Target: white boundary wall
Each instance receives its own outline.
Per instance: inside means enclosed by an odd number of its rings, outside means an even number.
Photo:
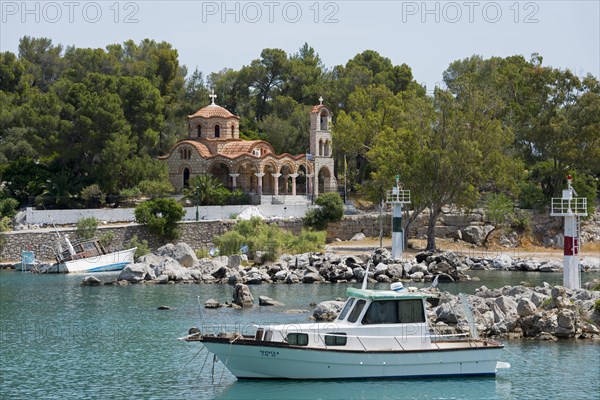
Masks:
[[[135,220],[134,213],[134,208],[117,208],[58,210],[36,210],[32,208],[26,208],[26,223],[31,224],[40,225],[44,224],[49,225],[53,223],[58,225],[71,224],[76,224],[80,219],[85,218],[93,217],[97,219],[101,222],[113,223],[114,222],[130,222]],[[287,218],[288,217],[303,217],[309,206],[305,204],[269,204],[254,206],[245,205],[227,206],[204,206],[198,207],[199,215],[200,220],[220,220],[229,219],[241,213],[246,209],[250,207],[255,207],[263,216],[268,218],[275,217]],[[185,221],[194,221],[196,214],[196,207],[183,207],[186,213],[183,219]]]

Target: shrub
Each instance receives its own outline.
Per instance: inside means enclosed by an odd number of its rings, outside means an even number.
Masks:
[[[79,238],[84,239],[90,239],[94,237],[97,229],[98,224],[98,220],[92,216],[88,218],[83,218],[78,221],[76,225],[76,234]]]
[[[133,235],[131,239],[125,244],[127,248],[131,248],[135,247],[137,248],[135,252],[134,257],[136,260],[140,257],[149,253],[150,251],[147,240],[142,240],[140,241],[137,236],[138,235]]]
[[[16,210],[19,205],[19,201],[13,198],[6,198],[2,200],[0,200],[0,217],[7,217],[12,218],[15,214],[16,216]]]
[[[137,222],[145,225],[155,234],[169,239],[173,239],[177,238],[179,234],[178,227],[178,222],[182,219],[185,214],[184,208],[173,199],[167,198],[159,198],[146,201],[135,208],[135,217]]]
[[[195,254],[198,259],[207,258],[210,256],[209,249],[203,247],[195,250]]]
[[[512,228],[516,229],[522,233],[531,231],[531,215],[527,211],[521,210],[516,210],[510,217],[510,224]]]
[[[1,251],[6,244],[8,240],[6,236],[3,232],[10,230],[10,223],[11,221],[9,217],[0,217],[0,249]]]
[[[249,256],[253,258],[258,251],[262,252],[264,261],[274,261],[282,252],[297,253],[301,253],[313,251],[321,251],[325,245],[326,232],[303,231],[300,235],[295,235],[288,231],[282,229],[275,224],[268,224],[258,218],[251,218],[253,219],[239,221],[235,226],[233,230],[220,236],[215,239],[215,243],[219,246],[220,254],[224,255],[241,254],[243,247],[247,246]]]
[[[230,231],[216,238],[215,239],[215,243],[219,248],[219,253],[222,255],[228,255],[241,254],[240,248],[247,243],[247,238],[243,236],[238,232],[234,230],[235,231]]]
[[[322,231],[314,231],[302,230],[301,235],[291,235],[291,240],[287,244],[287,251],[293,254],[311,252],[318,252],[323,250],[325,244],[326,238],[326,232]]]
[[[338,193],[331,192],[318,196],[316,204],[321,207],[312,209],[307,212],[304,219],[306,226],[321,230],[326,229],[328,223],[338,221],[343,217],[344,207],[343,201]]]
[[[91,208],[95,208],[99,207],[103,205],[105,201],[105,196],[97,184],[93,184],[86,187],[82,190],[80,196],[85,201],[86,207]]]
[[[600,299],[597,299],[595,302],[594,306],[594,310],[599,313],[600,313]]]

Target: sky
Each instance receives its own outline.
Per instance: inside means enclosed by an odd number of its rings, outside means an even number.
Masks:
[[[344,63],[360,52],[371,49],[390,59],[395,65],[405,63],[411,67],[416,81],[427,85],[428,90],[441,83],[443,73],[451,62],[477,54],[483,57],[522,55],[528,60],[533,52],[542,55],[545,65],[570,70],[582,77],[589,73],[600,77],[600,0],[582,1],[379,1],[356,0],[332,1],[273,0],[257,1],[168,1],[164,0],[124,1],[80,1],[76,0],[40,1],[0,1],[0,51],[18,52],[19,39],[24,36],[49,37],[56,45],[99,48],[131,39],[138,43],[145,38],[169,42],[178,51],[180,64],[186,65],[190,73],[197,68],[206,75],[224,68],[238,69],[259,57],[263,48],[280,48],[292,55],[306,42],[316,50],[327,69]]]

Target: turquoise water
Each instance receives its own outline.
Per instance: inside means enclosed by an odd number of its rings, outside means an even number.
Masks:
[[[225,285],[151,285],[80,287],[81,275],[34,275],[0,270],[0,397],[8,399],[51,399],[76,398],[99,399],[126,398],[149,399],[240,399],[244,398],[271,399],[321,398],[326,399],[526,399],[553,398],[598,399],[600,391],[600,343],[573,341],[549,342],[507,341],[503,359],[513,364],[510,370],[501,370],[496,378],[290,382],[286,381],[238,381],[219,363],[213,364],[211,356],[198,345],[177,341],[192,326],[215,323],[291,323],[306,322],[309,314],[284,314],[281,309],[269,308],[207,310],[198,305],[211,297],[223,302],[231,298],[232,288]],[[344,296],[346,285],[299,285],[251,285],[253,296],[266,295],[286,304],[283,309],[314,309],[308,304]],[[535,284],[546,281],[552,284],[561,282],[561,274],[480,271],[481,282],[441,286],[442,290],[473,292],[479,286],[497,287],[526,280]],[[164,312],[156,308],[164,305],[172,308]],[[103,274],[100,279],[107,280],[115,275]]]

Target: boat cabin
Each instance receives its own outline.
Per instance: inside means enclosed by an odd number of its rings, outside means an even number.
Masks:
[[[427,322],[426,305],[428,295],[407,290],[397,291],[370,290],[351,288],[347,290],[348,299],[337,319],[330,323],[269,326],[259,326],[254,340],[265,341],[282,342],[292,346],[303,346],[328,348],[332,347],[341,350],[363,350],[368,351],[401,349],[401,350],[429,348],[431,341]]]
[[[65,235],[64,239],[67,245],[67,249],[57,254],[57,261],[60,262],[100,256],[106,254],[106,251],[99,241],[95,239],[72,243],[69,239],[67,235]]]

